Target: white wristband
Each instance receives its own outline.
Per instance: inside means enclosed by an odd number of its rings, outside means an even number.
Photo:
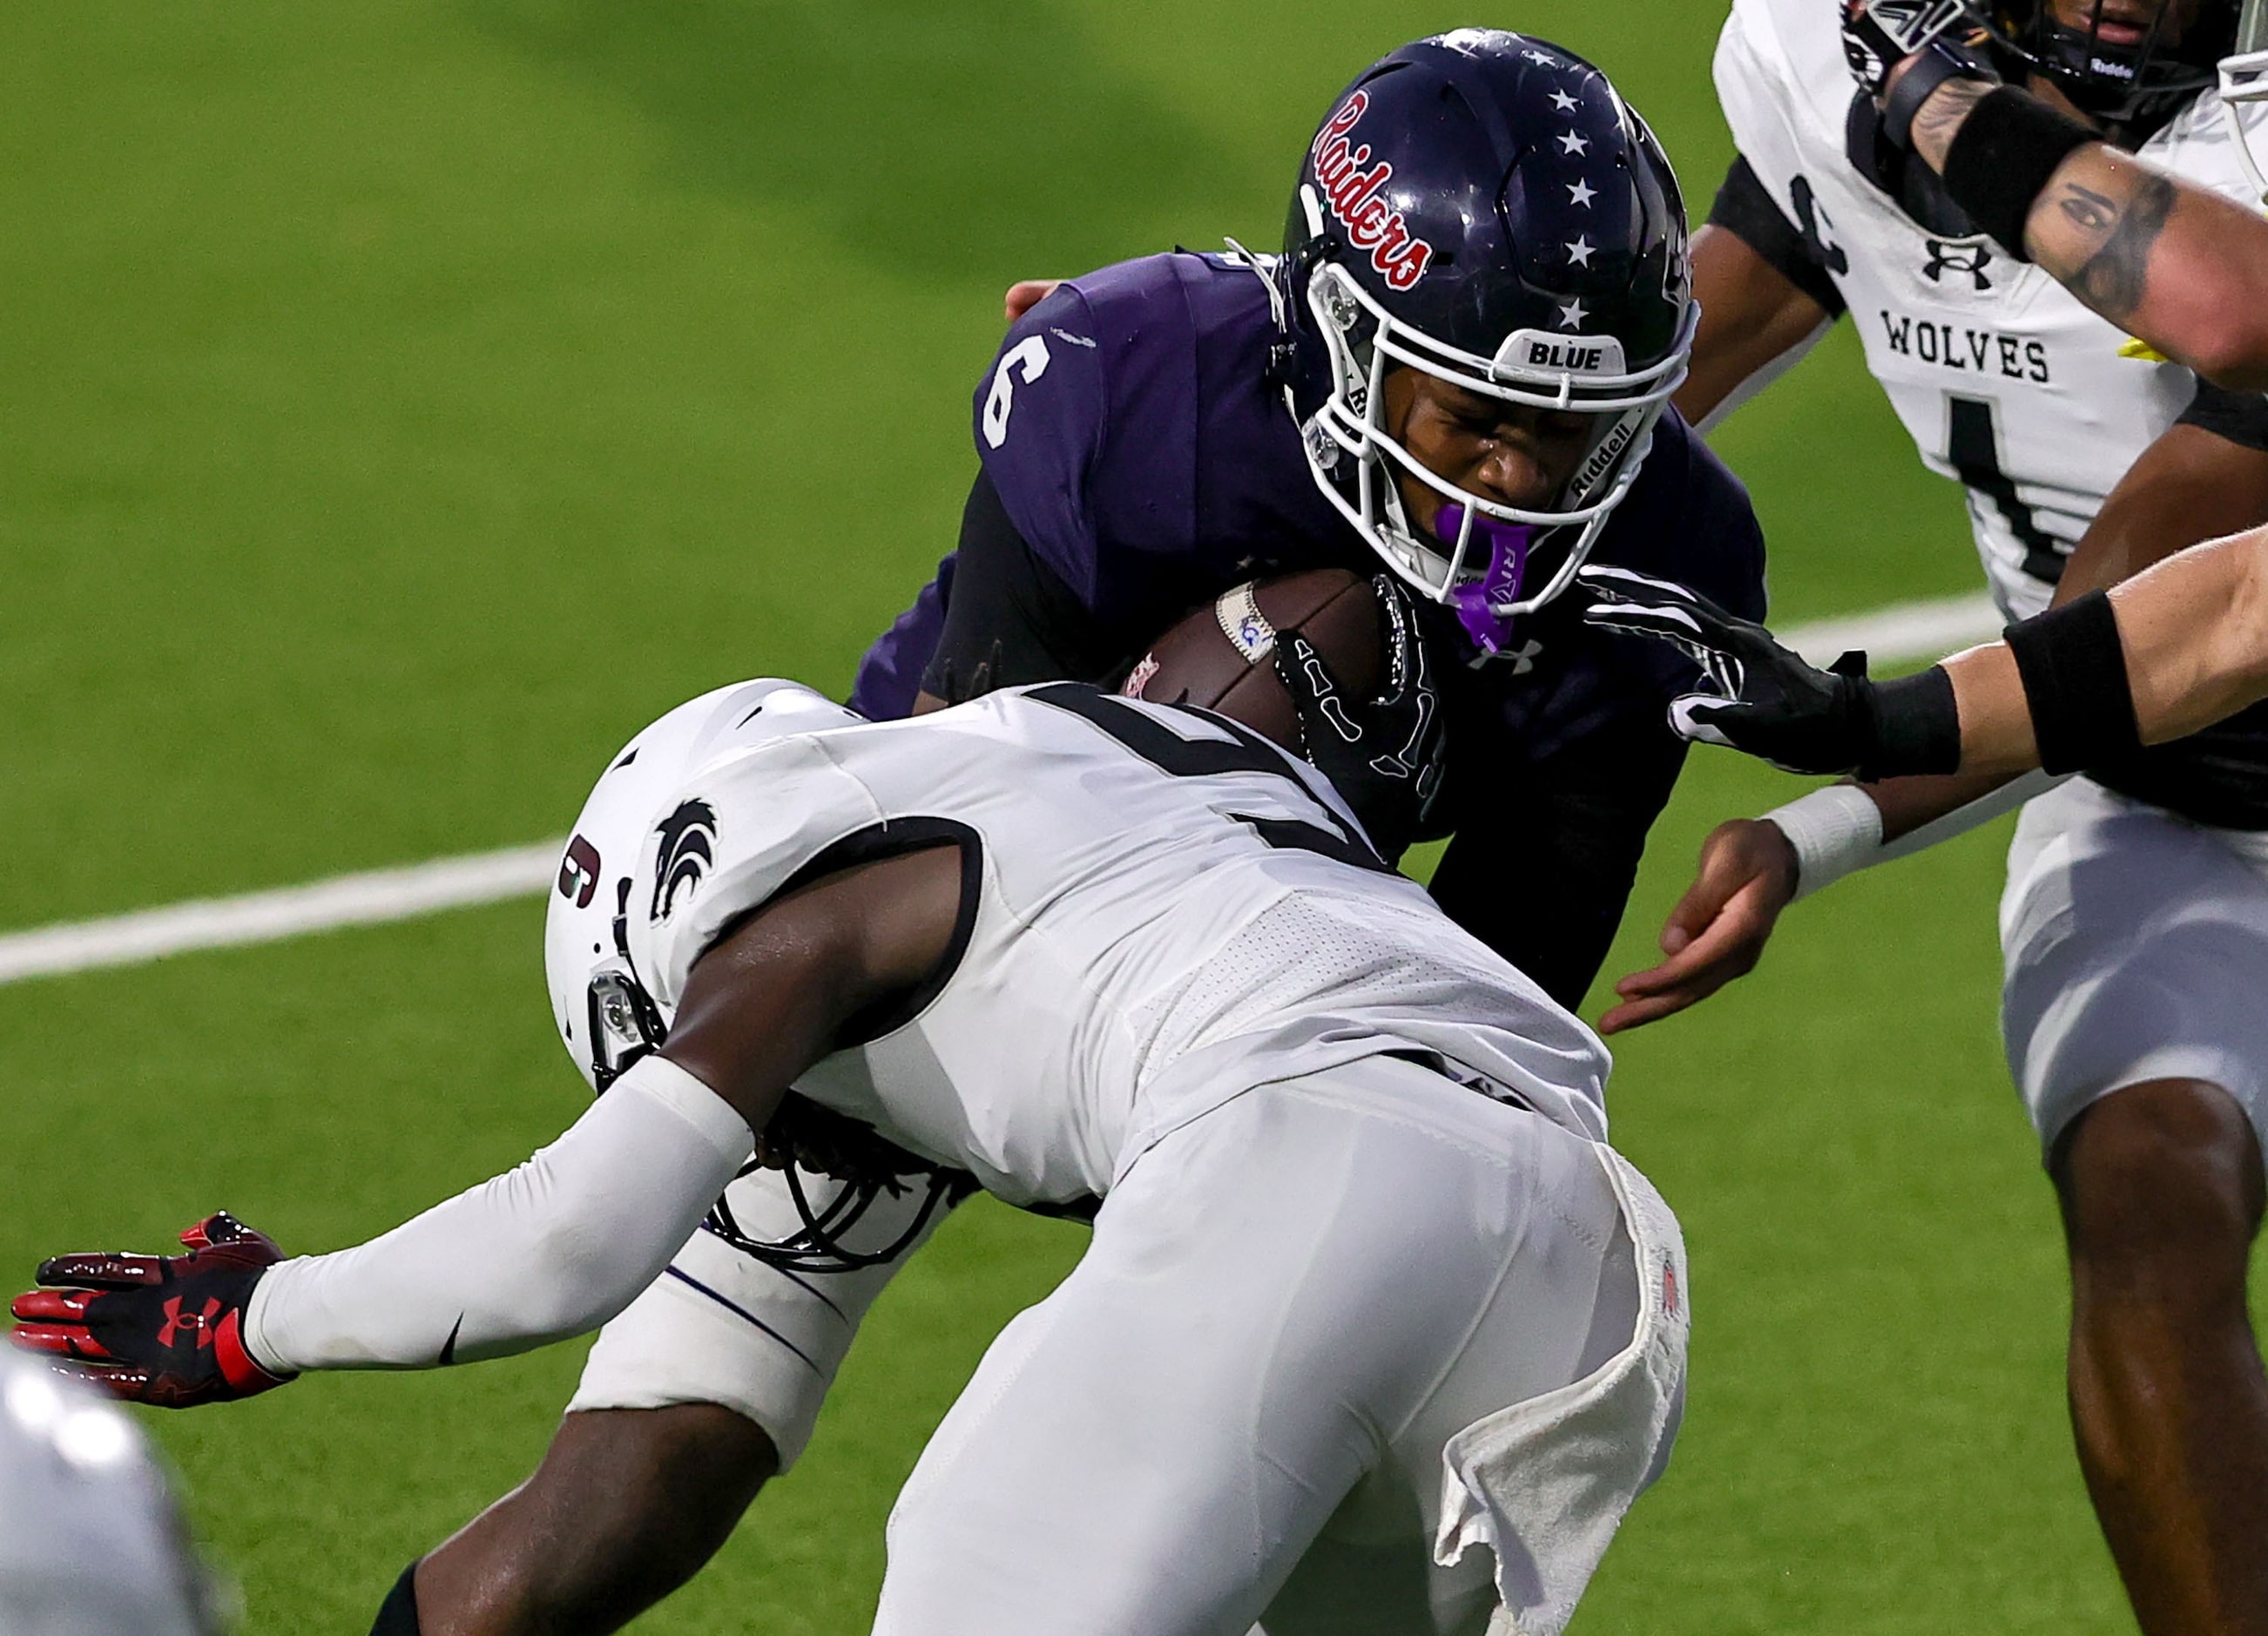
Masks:
[[[1822,788],[1764,815],[1784,832],[1798,857],[1797,899],[1803,897],[1881,859],[1884,827],[1881,809],[1863,790],[1852,785],[1838,784]]]

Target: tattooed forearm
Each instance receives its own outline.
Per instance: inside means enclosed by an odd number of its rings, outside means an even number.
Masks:
[[[2052,215],[2036,208],[2028,236],[2036,239],[2036,258],[2093,309],[2116,322],[2124,322],[2142,304],[2150,258],[2179,197],[2170,180],[2138,167],[2120,166],[2124,174],[2091,188],[2073,179],[2054,184],[2041,203],[2053,204]],[[2113,195],[2120,181],[2127,183],[2123,200]]]
[[[1977,104],[1996,87],[1967,77],[1949,80],[1929,96],[1915,114],[1911,125],[1911,140],[1915,151],[1933,168],[1942,171],[1947,152],[1959,128]]]

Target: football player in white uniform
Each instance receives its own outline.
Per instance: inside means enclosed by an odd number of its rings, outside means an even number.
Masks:
[[[1309,1632],[1558,1632],[1630,1500],[1660,1468],[1680,1415],[1687,1320],[1683,1251],[1668,1207],[1606,1141],[1598,1039],[1376,857],[1356,815],[1312,767],[1224,718],[1057,683],[1002,692],[913,721],[870,724],[792,682],[721,689],[668,714],[612,760],[574,828],[547,925],[547,969],[561,1034],[601,1095],[577,1124],[522,1167],[353,1250],[291,1260],[225,1216],[195,1231],[187,1256],[63,1256],[16,1306],[21,1340],[93,1364],[125,1395],[179,1405],[247,1394],[313,1368],[430,1367],[501,1354],[592,1329],[647,1291],[745,1164],[799,1156],[881,1187],[978,1186],[1027,1205],[1100,1200],[1090,1250],[1058,1290],[1006,1329],[925,1452],[894,1511],[878,1631],[1005,1633]],[[749,1406],[785,1451],[800,1447],[817,1394],[781,1349]],[[843,1248],[825,1208],[771,1255],[784,1267]],[[791,1336],[856,1320],[792,1314]]]
[[[1973,18],[1960,4],[1830,8],[1802,0],[1736,0],[1715,62],[1719,94],[1741,153],[1696,250],[1705,320],[1681,408],[1703,419],[1759,387],[1845,311],[1926,464],[1964,484],[1977,549],[2001,610],[2013,620],[2109,584],[2166,553],[2268,517],[2268,225],[2239,128],[2212,82],[2237,20],[2232,0],[2010,0]],[[2240,718],[2206,737],[2121,761],[2032,802],[2019,830],[2003,911],[2007,1045],[2066,1214],[2074,1277],[2071,1396],[2082,1466],[2130,1595],[2150,1632],[2267,1631],[2268,1390],[2245,1313],[2244,1269],[2261,1213],[2260,1132],[2268,1127],[2268,872],[2257,836],[2268,827],[2268,718]],[[1751,967],[1782,906],[1935,821],[1994,780],[1922,778],[1829,790],[1710,836],[1698,879],[1664,931],[1662,964],[1624,979],[1606,1032],[1667,1016]]]

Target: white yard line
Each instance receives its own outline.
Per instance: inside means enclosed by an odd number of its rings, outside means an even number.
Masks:
[[[101,968],[139,963],[191,950],[269,942],[311,932],[409,918],[440,910],[532,895],[548,889],[560,869],[561,842],[438,859],[413,866],[364,872],[301,885],[226,898],[195,900],[146,910],[0,935],[0,983]]]
[[[1784,641],[1815,664],[1828,664],[1846,649],[1865,649],[1878,667],[1938,658],[1999,636],[2004,622],[1988,593],[1977,593],[1896,604],[1859,615],[1795,626],[1779,634]]]
[[[405,919],[438,911],[541,894],[556,879],[562,842],[554,842],[448,858],[221,899],[196,900],[145,910],[0,935],[0,984],[42,976],[140,963],[198,949],[267,943],[307,933]],[[1816,662],[1826,662],[1847,648],[1866,648],[1880,664],[1933,658],[1997,635],[2001,623],[1988,597],[1979,594],[1895,605],[1867,615],[1790,628],[1783,639]]]

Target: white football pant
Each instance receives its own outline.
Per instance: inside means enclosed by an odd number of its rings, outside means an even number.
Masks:
[[[1594,1145],[1529,1112],[1497,1103],[1410,1062],[1381,1058],[1250,1091],[1169,1135],[1133,1165],[1101,1211],[1090,1250],[1060,1287],[1003,1331],[924,1454],[894,1511],[877,1636],[1242,1636],[1257,1619],[1270,1636],[1481,1632],[1498,1603],[1490,1551],[1470,1550],[1454,1569],[1433,1565],[1445,1441],[1495,1411],[1576,1382],[1631,1344],[1640,1301],[1630,1235]]]

